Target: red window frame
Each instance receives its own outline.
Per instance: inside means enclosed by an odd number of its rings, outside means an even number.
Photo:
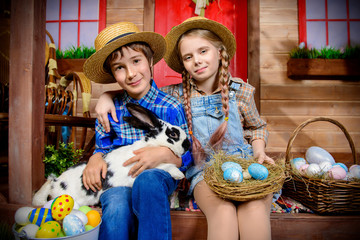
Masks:
[[[307,19],[306,14],[306,0],[298,0],[298,6],[299,28],[299,40],[300,42],[304,42],[307,47],[307,22],[316,21],[321,21],[325,22],[326,40],[326,46],[330,45],[329,44],[329,35],[328,26],[329,22],[334,21],[338,21],[336,22],[342,21],[347,23],[347,45],[350,46],[350,21],[360,21],[360,19],[350,19],[349,16],[349,0],[346,0],[347,17],[343,19],[328,19],[328,0],[325,0],[325,18],[323,19]]]
[[[88,20],[84,19],[86,20],[80,18],[81,14],[81,0],[77,0],[78,2],[78,18],[73,20],[63,20],[61,16],[62,10],[62,0],[59,0],[59,20],[47,20],[46,23],[57,23],[59,24],[58,45],[58,49],[61,49],[61,23],[66,22],[73,22],[77,23],[78,27],[77,28],[78,33],[77,34],[77,47],[81,46],[80,45],[80,23],[85,22],[98,22],[99,26],[99,28],[98,33],[106,27],[106,0],[99,0],[99,19],[95,20],[94,19]]]

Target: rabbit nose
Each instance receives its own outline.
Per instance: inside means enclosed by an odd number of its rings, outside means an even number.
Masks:
[[[190,146],[190,140],[189,139],[185,139],[185,140],[182,144],[182,146],[185,151],[185,152],[189,150]]]

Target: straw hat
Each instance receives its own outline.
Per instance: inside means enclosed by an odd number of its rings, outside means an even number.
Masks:
[[[182,34],[192,29],[203,29],[208,30],[214,33],[221,39],[225,46],[229,55],[230,59],[234,56],[236,49],[236,41],[234,36],[228,28],[221,24],[215,21],[199,16],[195,17],[189,18],[182,23],[172,28],[165,38],[167,45],[167,50],[165,54],[164,59],[169,67],[180,74],[184,69],[182,64],[179,59],[178,55],[177,46],[178,41]]]
[[[166,50],[166,43],[163,37],[159,34],[152,32],[140,32],[138,28],[134,23],[128,22],[119,22],[121,23],[114,24],[106,28],[99,33],[95,40],[95,48],[96,52],[87,59],[83,67],[85,75],[91,80],[98,83],[112,83],[116,82],[113,76],[105,71],[103,65],[107,57],[115,50],[120,47],[133,42],[144,42],[148,44],[154,53],[153,58],[153,62],[154,64],[161,60]]]

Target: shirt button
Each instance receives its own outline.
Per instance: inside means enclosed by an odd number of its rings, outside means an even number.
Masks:
[[[233,97],[234,96],[234,92],[230,92],[229,95],[229,97]]]

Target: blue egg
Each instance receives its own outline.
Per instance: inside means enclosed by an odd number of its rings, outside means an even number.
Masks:
[[[221,168],[223,171],[224,173],[227,169],[231,168],[234,168],[240,170],[238,171],[242,172],[242,168],[240,164],[233,162],[226,162],[222,164]]]
[[[338,165],[341,166],[347,173],[348,171],[348,169],[346,165],[342,163],[336,163],[332,165],[334,166]]]
[[[71,236],[79,234],[85,232],[85,227],[83,223],[80,218],[75,215],[70,214],[65,217],[63,221],[63,229],[66,235],[67,236]]]
[[[267,178],[269,174],[268,169],[264,166],[258,163],[253,163],[248,167],[248,171],[249,173],[254,179],[259,180],[263,180]]]
[[[229,168],[224,171],[223,176],[225,180],[235,183],[239,183],[243,181],[243,177],[242,172],[235,168]]]

